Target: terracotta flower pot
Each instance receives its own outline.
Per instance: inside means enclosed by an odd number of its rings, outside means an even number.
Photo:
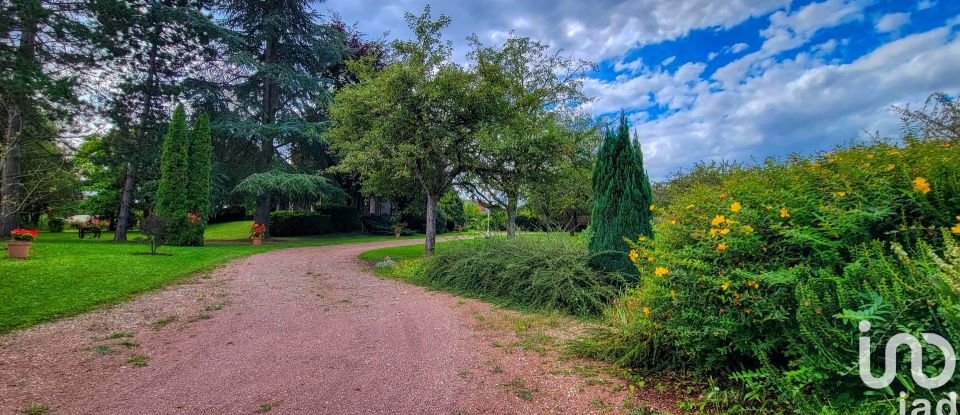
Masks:
[[[253,246],[261,246],[263,242],[263,239],[261,238],[252,238],[252,242]]]
[[[29,257],[29,252],[33,242],[27,241],[18,241],[12,240],[8,242],[8,252],[10,258],[19,259],[25,259]]]

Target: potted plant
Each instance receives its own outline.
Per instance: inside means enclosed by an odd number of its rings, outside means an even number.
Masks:
[[[12,239],[8,242],[8,252],[10,258],[20,259],[24,259],[28,258],[30,249],[34,240],[35,240],[39,232],[35,229],[18,228],[11,231],[11,235]]]
[[[266,232],[266,224],[261,224],[253,223],[251,229],[251,239],[254,246],[258,246],[262,245],[264,236]]]

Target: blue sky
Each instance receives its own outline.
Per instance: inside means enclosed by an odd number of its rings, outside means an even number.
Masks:
[[[960,94],[960,0],[881,1],[877,0],[624,0],[530,0],[526,1],[490,0],[482,1],[430,1],[434,14],[447,14],[454,19],[446,38],[454,43],[456,59],[465,60],[467,35],[476,34],[487,44],[498,44],[512,31],[544,41],[575,56],[595,62],[598,68],[585,83],[585,91],[595,98],[585,109],[600,117],[625,109],[644,146],[647,167],[654,178],[662,179],[670,173],[708,159],[749,161],[769,156],[824,149],[865,136],[867,132],[896,137],[899,122],[889,107],[921,103],[932,91]],[[316,7],[325,14],[336,12],[372,37],[411,37],[402,19],[405,11],[419,13],[427,2],[420,0],[330,0]]]

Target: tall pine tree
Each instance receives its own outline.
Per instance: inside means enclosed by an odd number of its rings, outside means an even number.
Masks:
[[[633,267],[627,255],[628,247],[624,238],[633,239],[639,236],[652,237],[651,212],[652,198],[649,181],[642,167],[642,156],[631,141],[629,133],[629,126],[625,114],[621,113],[619,125],[615,131],[608,131],[598,153],[592,180],[594,198],[591,221],[592,233],[589,240],[589,248],[593,258],[593,264],[596,268],[612,271],[619,271],[630,274]]]
[[[190,148],[189,135],[185,112],[182,105],[178,105],[174,112],[163,142],[163,149],[161,159],[161,174],[157,192],[156,213],[168,222],[167,241],[168,245],[184,245],[190,243],[190,225],[188,215],[190,213],[191,205],[188,193],[190,175],[189,168],[189,154]]]
[[[320,23],[320,17],[305,0],[248,1],[244,0],[223,0],[218,11],[224,17],[223,24],[235,34],[229,42],[231,63],[238,69],[238,81],[232,84],[227,98],[231,99],[238,117],[225,117],[217,122],[217,129],[236,132],[238,137],[249,138],[257,149],[255,164],[257,172],[269,172],[283,162],[277,150],[297,143],[322,141],[323,123],[312,120],[307,116],[326,104],[332,81],[326,77],[331,66],[340,63],[344,52],[343,32]],[[258,223],[268,224],[273,201],[270,193],[258,195],[254,219]]]
[[[202,246],[204,242],[204,232],[211,213],[211,188],[212,150],[211,130],[209,117],[205,113],[197,119],[189,135],[189,151],[187,193],[187,200],[189,204],[190,237],[185,241],[185,245]]]

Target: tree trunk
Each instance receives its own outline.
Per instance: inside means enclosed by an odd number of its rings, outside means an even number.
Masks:
[[[426,211],[426,227],[425,250],[425,256],[432,256],[435,250],[437,229],[436,224],[437,216],[436,212],[437,204],[439,197],[438,195],[427,194]]]
[[[20,183],[19,134],[22,128],[22,120],[18,103],[12,103],[8,115],[8,127],[6,133],[6,142],[3,151],[5,152],[0,185],[0,219],[0,238],[5,238],[9,236],[11,231],[18,226],[18,210]]]
[[[507,223],[507,234],[509,239],[514,239],[516,236],[516,224],[518,205],[518,201],[516,196],[508,196],[506,209],[508,218]]]
[[[128,165],[125,178],[121,199],[120,207],[115,230],[114,241],[127,241],[127,232],[129,228],[129,219],[133,196],[133,192],[135,181],[133,167]]]
[[[256,209],[254,215],[254,222],[258,224],[262,224],[266,225],[266,231],[264,236],[265,238],[269,237],[270,230],[269,227],[269,221],[272,201],[269,193],[265,195],[261,195],[258,199]]]
[[[159,46],[159,38],[161,30],[161,26],[155,23],[151,46],[148,59],[148,66],[143,110],[137,128],[136,135],[139,145],[145,145],[147,122],[153,123],[153,113],[154,97],[156,93],[157,58]],[[136,177],[133,165],[128,164],[122,191],[118,218],[115,224],[116,229],[114,239],[116,241],[127,241],[130,214]]]

